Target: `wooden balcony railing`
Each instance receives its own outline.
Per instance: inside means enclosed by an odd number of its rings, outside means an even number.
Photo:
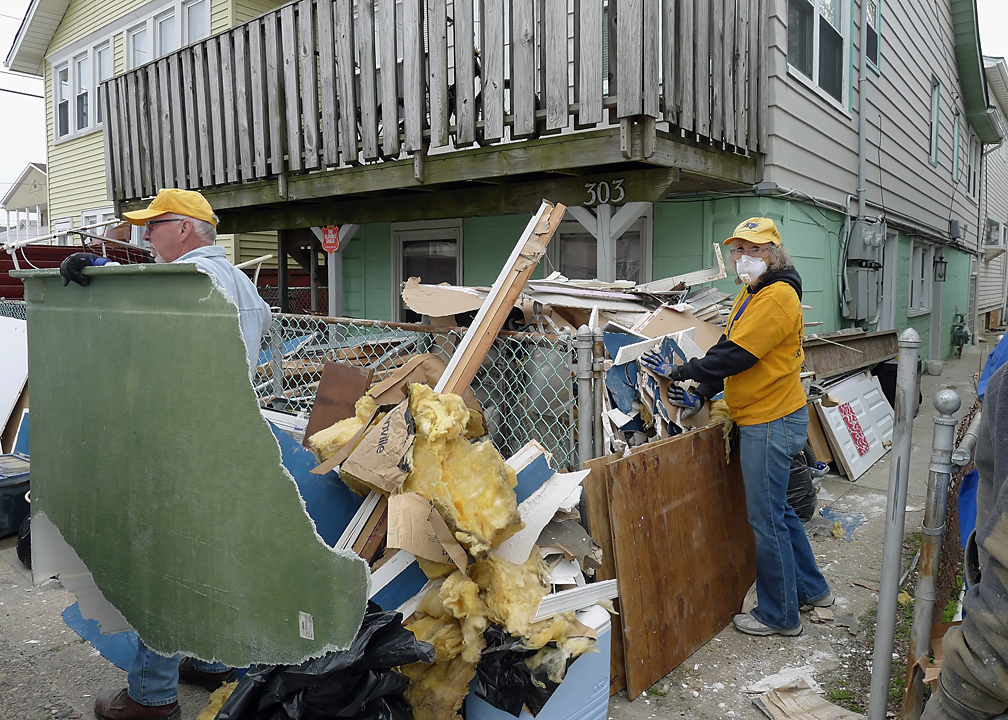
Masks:
[[[642,117],[669,123],[671,136],[747,155],[766,149],[765,0],[494,0],[301,0],[104,82],[106,177],[112,199],[126,201],[154,195],[160,187],[205,188],[305,173],[340,166],[378,163],[436,149],[518,142],[544,134],[573,131]]]

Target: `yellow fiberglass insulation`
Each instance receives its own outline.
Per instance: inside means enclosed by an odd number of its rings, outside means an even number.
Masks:
[[[526,644],[530,649],[539,649],[549,642],[564,639],[574,619],[574,612],[564,613],[536,623],[531,622],[540,601],[550,590],[549,569],[543,561],[538,548],[534,547],[526,564],[517,565],[492,554],[469,568],[469,575],[485,592],[489,620],[504,627],[512,636],[525,638]]]
[[[467,660],[463,651],[463,636],[460,622],[452,617],[436,617],[421,614],[417,620],[406,626],[417,638],[434,646],[436,655],[434,664],[416,663],[401,667],[400,671],[411,680],[404,693],[413,710],[414,720],[451,720],[455,718],[468,692],[469,684],[475,673],[479,652],[474,660]],[[434,602],[427,601],[424,606],[437,612],[444,611],[439,599]],[[425,596],[438,595],[436,587],[431,589]]]
[[[367,394],[358,399],[355,405],[355,415],[338,422],[328,428],[318,431],[309,438],[309,445],[320,462],[324,462],[341,450],[363,426],[364,423],[377,407],[374,399]]]
[[[542,648],[534,655],[525,660],[525,664],[533,673],[533,682],[537,682],[537,678],[544,675],[553,682],[558,684],[563,681],[568,667],[568,662],[595,648],[595,640],[585,637],[574,637],[560,640],[555,645],[551,644]]]
[[[416,436],[412,449],[409,474],[402,488],[404,492],[416,492],[432,501],[459,543],[475,558],[482,556],[524,527],[519,514],[514,489],[517,481],[514,470],[506,464],[490,441],[468,442],[465,430],[470,414],[459,395],[434,393],[428,386],[412,384],[410,388],[410,408],[416,424]]]

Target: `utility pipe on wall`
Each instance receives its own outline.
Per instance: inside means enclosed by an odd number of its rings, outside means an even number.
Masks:
[[[912,441],[912,426],[917,407],[916,369],[921,341],[916,329],[908,328],[900,334],[897,376],[896,416],[893,429],[881,575],[868,713],[868,720],[886,720],[891,674],[891,656],[894,643],[895,622],[905,520],[907,489]]]
[[[860,28],[858,96],[858,172],[857,183],[858,213],[857,218],[863,220],[865,215],[866,189],[866,145],[867,141],[866,116],[867,64],[866,50],[867,38],[868,0],[860,0]]]
[[[933,403],[939,414],[934,417],[933,441],[926,504],[922,528],[918,582],[915,591],[914,614],[911,630],[907,663],[916,663],[917,659],[928,654],[943,538],[949,487],[953,467],[952,456],[955,439],[956,418],[952,417],[961,407],[961,399],[954,390],[946,389],[936,393]],[[924,692],[923,671],[916,667],[906,688],[901,713],[902,720],[915,720],[921,716]]]
[[[578,330],[574,343],[577,359],[577,392],[578,414],[577,424],[578,436],[578,449],[579,469],[583,469],[585,461],[593,457],[593,425],[594,407],[592,387],[594,374],[593,369],[593,331],[586,325],[582,325]]]

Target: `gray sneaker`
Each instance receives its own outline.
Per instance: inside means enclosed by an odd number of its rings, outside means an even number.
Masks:
[[[803,627],[801,623],[796,627],[789,629],[781,630],[775,629],[761,622],[750,614],[736,614],[733,619],[733,623],[738,630],[746,634],[757,636],[781,635],[786,636],[796,636],[802,633]]]
[[[823,608],[831,607],[835,603],[835,598],[832,592],[828,592],[825,596],[816,600],[808,601],[803,606],[809,606]]]

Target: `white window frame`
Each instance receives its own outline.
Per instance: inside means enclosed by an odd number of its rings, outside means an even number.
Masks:
[[[625,232],[639,230],[641,234],[641,263],[639,284],[650,282],[652,278],[653,244],[653,216],[654,208],[653,203]],[[575,220],[566,219],[561,222],[554,239],[547,247],[547,251],[545,259],[547,274],[554,271],[562,272],[560,265],[560,256],[563,236],[569,234],[575,234],[579,235],[589,233],[587,229]]]
[[[133,63],[132,33],[142,28],[146,28],[151,57],[144,64],[151,62],[209,36],[211,31],[211,16],[209,0],[203,0],[207,35],[199,38],[191,39],[188,28],[188,8],[201,0],[177,0],[155,8],[140,20],[123,29],[124,37],[124,71],[131,71],[140,66]],[[174,47],[166,51],[162,48],[158,24],[162,20],[166,19],[170,16],[175,19],[174,36]]]
[[[51,230],[54,234],[72,229],[73,227],[73,220],[70,218],[64,218],[54,222]],[[69,237],[65,235],[60,238],[55,238],[56,244],[65,246],[70,244]]]
[[[114,45],[111,39],[93,45],[91,51],[92,61],[91,66],[93,82],[95,106],[94,116],[95,120],[94,126],[98,128],[102,126],[104,109],[103,105],[104,99],[101,95],[100,90],[101,83],[115,75],[115,68]],[[111,60],[111,73],[107,78],[103,78],[99,54],[103,51],[107,51]]]
[[[66,140],[75,134],[73,128],[73,105],[72,100],[74,96],[73,85],[73,80],[71,72],[71,63],[68,61],[52,68],[53,100],[53,128],[55,140]],[[66,131],[61,133],[60,120],[60,106],[66,102]],[[61,89],[60,75],[65,72],[67,76],[67,93],[65,98],[62,94]]]
[[[458,252],[456,260],[456,271],[459,285],[464,284],[463,269],[463,219],[457,219],[395,223],[391,225],[392,260],[391,264],[392,280],[392,313],[393,321],[400,322],[401,285],[407,278],[402,278],[402,264],[403,246],[405,242],[442,239],[451,239],[457,242]]]
[[[930,106],[929,147],[929,162],[933,167],[937,167],[939,163],[939,149],[941,114],[941,84],[937,77],[932,75],[931,83]]]
[[[882,0],[873,0],[876,5],[875,17],[869,21],[869,30],[875,32],[876,36],[876,58],[872,59],[867,54],[867,42],[864,50],[866,59],[870,68],[872,68],[879,76],[881,73],[881,28]],[[862,0],[863,3],[868,0]]]
[[[850,111],[842,100],[849,97],[850,81],[850,4],[844,0],[837,0],[837,5],[840,15],[840,29],[842,54],[841,61],[841,84],[839,100],[819,86],[820,60],[820,11],[819,0],[802,0],[812,5],[813,19],[812,77],[808,76],[788,61],[788,75],[812,91],[846,116],[850,118]]]
[[[909,275],[907,317],[915,317],[931,313],[932,288],[934,280],[934,246],[918,240],[914,240],[911,247],[910,270]]]
[[[1005,247],[1006,229],[1006,223],[1002,220],[995,218],[987,217],[984,229],[983,247],[989,248]],[[996,226],[996,232],[994,233],[993,242],[991,240],[992,235],[989,230],[992,224]]]
[[[99,208],[91,209],[81,211],[81,227],[84,227],[106,221],[110,222],[116,219],[115,211],[113,207],[103,207]]]
[[[179,26],[182,21],[176,12],[176,8],[173,6],[155,16],[151,25],[154,32],[152,46],[153,47],[152,58],[155,59],[173,52],[181,47],[180,43],[182,35],[180,31]],[[160,28],[160,24],[170,18],[175,24],[172,34],[172,47],[167,49],[162,46]]]

